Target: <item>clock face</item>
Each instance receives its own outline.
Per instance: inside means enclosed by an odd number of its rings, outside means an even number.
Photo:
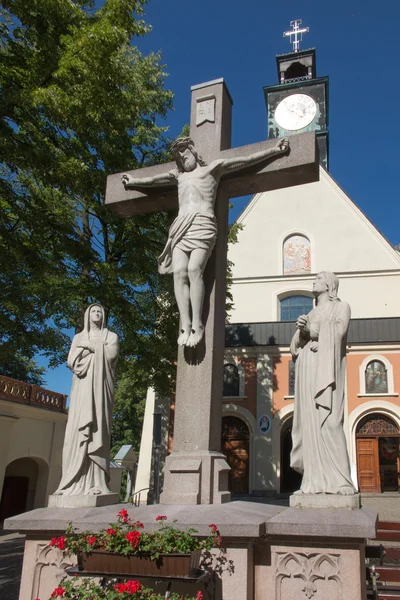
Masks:
[[[299,130],[309,125],[316,116],[317,106],[313,98],[305,94],[292,94],[281,101],[278,105],[275,112],[275,118],[278,125],[282,128],[290,131]]]

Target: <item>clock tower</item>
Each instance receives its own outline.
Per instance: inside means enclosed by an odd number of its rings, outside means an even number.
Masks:
[[[277,85],[264,87],[264,92],[268,117],[268,138],[275,138],[287,136],[308,131],[316,131],[321,163],[328,171],[328,81],[329,77],[316,77],[316,60],[315,49],[299,50],[299,44],[302,33],[308,32],[308,28],[300,28],[301,20],[291,21],[292,30],[284,33],[284,37],[289,36],[294,47],[293,52],[276,56],[277,61],[279,84]]]

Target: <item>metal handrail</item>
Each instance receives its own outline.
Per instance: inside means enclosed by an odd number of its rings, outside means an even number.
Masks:
[[[130,497],[129,502],[130,502],[137,507],[140,506],[140,493],[144,491],[149,491],[150,489],[148,486],[147,488],[143,488],[134,493],[133,496]]]

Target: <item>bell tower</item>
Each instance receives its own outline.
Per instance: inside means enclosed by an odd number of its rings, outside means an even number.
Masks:
[[[320,155],[320,162],[328,171],[329,165],[328,99],[328,91],[329,77],[316,77],[316,55],[315,48],[304,50],[299,49],[303,33],[307,33],[310,29],[301,27],[302,20],[295,20],[290,23],[292,29],[284,33],[283,37],[289,37],[293,47],[293,52],[276,56],[279,84],[264,87],[264,93],[268,118],[268,138],[275,138],[293,135],[301,132],[310,131],[316,132]]]

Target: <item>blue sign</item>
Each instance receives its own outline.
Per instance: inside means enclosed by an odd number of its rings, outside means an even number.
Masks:
[[[264,415],[260,417],[259,422],[259,428],[261,432],[265,434],[269,432],[271,428],[271,419],[266,415]]]

